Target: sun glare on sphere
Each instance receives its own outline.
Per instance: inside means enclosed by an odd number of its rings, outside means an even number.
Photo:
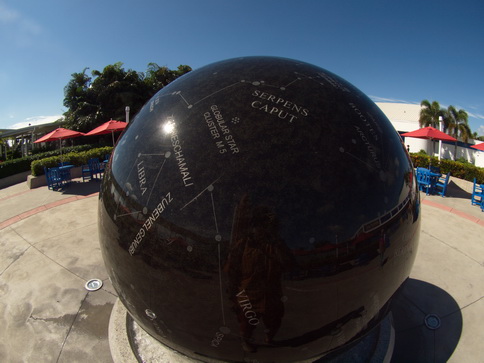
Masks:
[[[164,133],[169,134],[170,134],[174,131],[175,125],[173,121],[169,121],[164,124],[163,124],[162,128]]]

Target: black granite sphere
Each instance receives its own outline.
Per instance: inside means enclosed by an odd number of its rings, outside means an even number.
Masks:
[[[417,250],[419,230],[419,198],[412,165],[401,139],[379,108],[360,91],[341,78],[321,68],[295,60],[269,57],[247,57],[218,62],[190,72],[162,89],[147,103],[128,126],[115,149],[104,177],[99,201],[99,228],[103,257],[115,289],[129,312],[144,329],[161,342],[193,358],[235,362],[288,362],[315,359],[356,340],[383,318],[394,293],[409,275]]]

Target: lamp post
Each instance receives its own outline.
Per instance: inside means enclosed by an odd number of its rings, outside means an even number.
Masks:
[[[438,159],[440,162],[441,158],[441,154],[442,140],[439,140],[439,146]],[[441,131],[443,132],[442,128],[443,122],[443,117],[441,116],[439,116],[439,131]]]
[[[126,122],[129,123],[129,119],[130,107],[128,106],[125,107],[126,117]]]

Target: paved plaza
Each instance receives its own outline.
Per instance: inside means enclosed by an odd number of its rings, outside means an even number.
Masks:
[[[99,181],[83,182],[77,178],[63,191],[52,191],[44,187],[29,190],[25,182],[0,190],[0,326],[0,362],[112,362],[108,339],[109,318],[117,295],[110,282],[102,260],[97,230],[97,212]],[[410,277],[396,299],[392,313],[395,332],[395,344],[392,362],[482,362],[484,334],[484,213],[476,206],[471,206],[469,192],[450,182],[448,197],[422,195],[422,222],[419,248],[415,264]],[[104,285],[99,291],[86,291],[85,283],[92,278],[102,279]]]

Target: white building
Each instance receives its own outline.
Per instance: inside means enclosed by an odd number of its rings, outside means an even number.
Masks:
[[[420,128],[419,121],[421,106],[414,104],[382,102],[376,102],[377,106],[381,109],[399,133],[403,133],[416,130]],[[454,142],[441,142],[441,158],[454,160],[454,154],[456,159],[463,157],[477,166],[484,167],[484,152],[471,148],[462,142],[458,142],[457,149]],[[439,153],[439,142],[409,137],[405,137],[404,142],[409,148],[410,152],[418,152],[421,150],[425,150],[427,154],[438,157]],[[471,139],[467,141],[471,144],[478,144],[482,141]]]

